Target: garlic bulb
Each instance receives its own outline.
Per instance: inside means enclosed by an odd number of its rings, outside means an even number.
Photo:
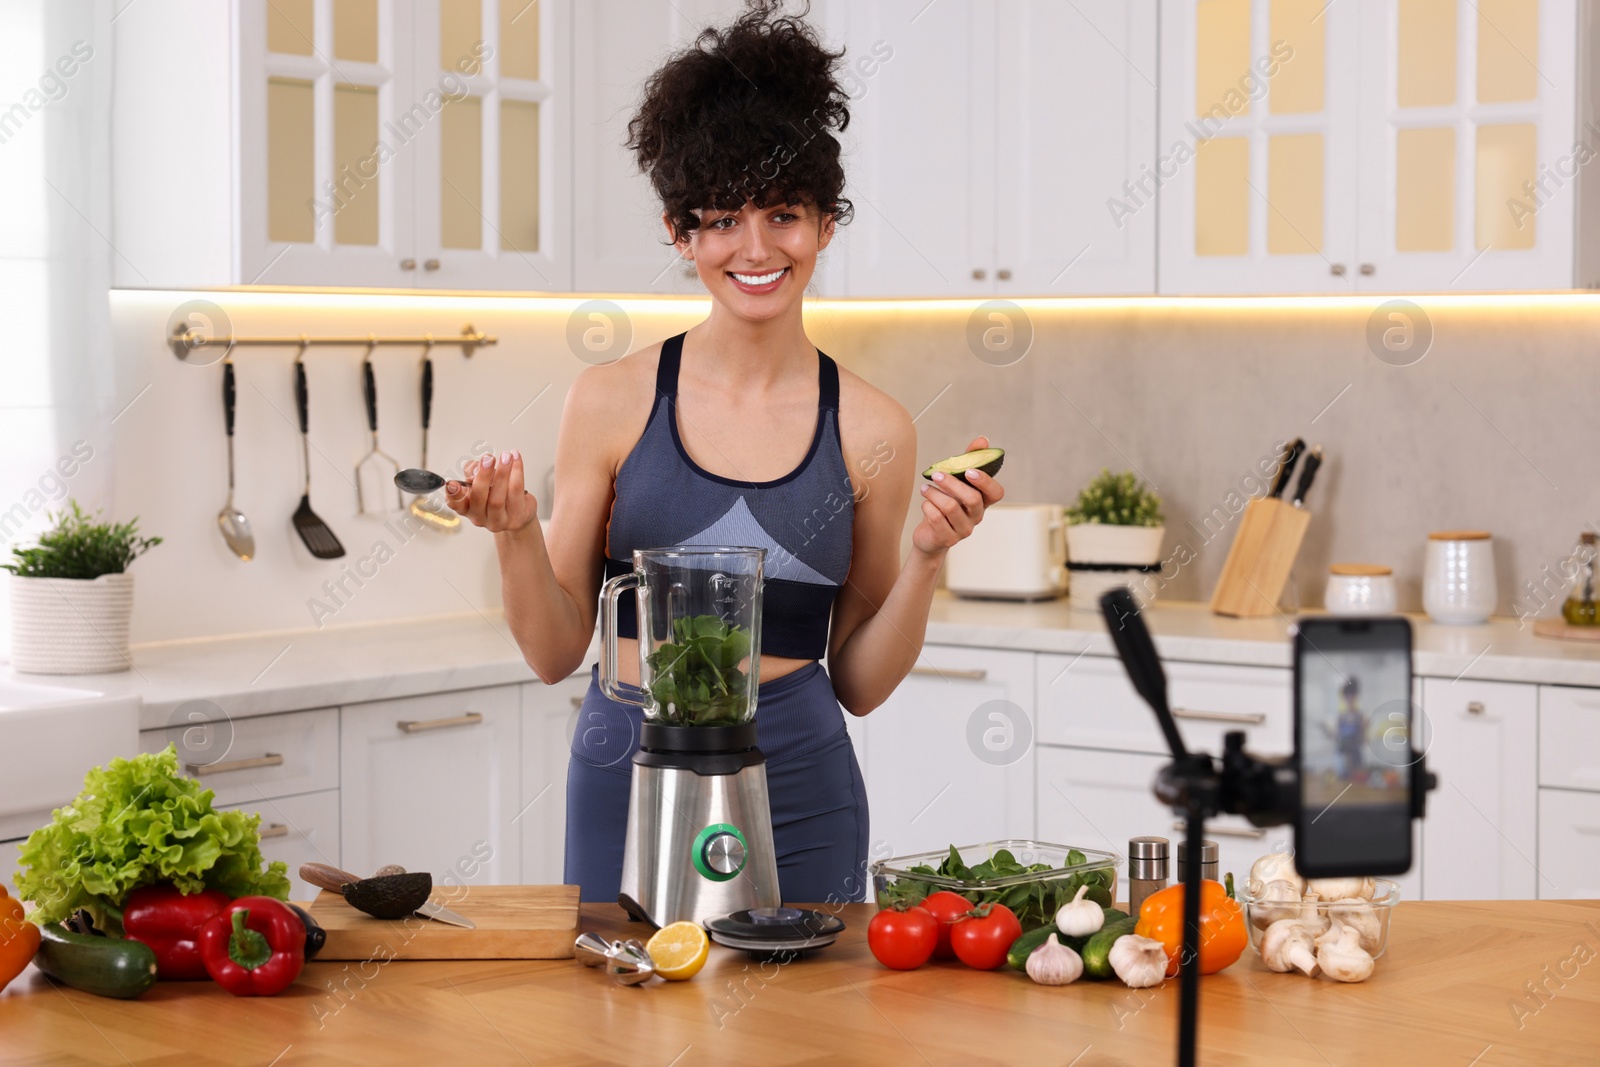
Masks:
[[[1359,898],[1347,898],[1335,902],[1326,909],[1334,926],[1348,926],[1358,931],[1360,947],[1368,953],[1376,953],[1382,937],[1382,921],[1375,908],[1368,902]]]
[[[1319,968],[1313,942],[1314,934],[1313,929],[1297,918],[1278,920],[1266,930],[1261,940],[1260,953],[1265,964],[1274,972],[1287,973],[1292,969],[1297,968],[1309,977],[1315,977]]]
[[[1168,964],[1165,947],[1159,940],[1134,934],[1127,934],[1117,939],[1108,953],[1108,961],[1117,977],[1131,988],[1141,988],[1159,985],[1164,981]]]
[[[1337,938],[1319,939],[1317,961],[1323,973],[1329,977],[1342,982],[1363,982],[1373,974],[1375,963],[1373,957],[1360,947],[1360,934],[1355,928],[1336,924],[1329,932],[1335,929],[1339,931]]]
[[[1065,935],[1078,937],[1087,936],[1099,930],[1104,922],[1104,910],[1098,903],[1084,899],[1089,885],[1080,886],[1074,898],[1060,907],[1055,915],[1055,925]]]
[[[1302,895],[1293,882],[1280,879],[1265,883],[1262,893],[1252,896],[1250,910],[1252,924],[1259,929],[1265,929],[1281,920],[1300,918],[1302,910]]]
[[[1071,948],[1060,943],[1056,934],[1052,933],[1045,942],[1033,950],[1028,957],[1025,965],[1026,973],[1036,983],[1046,985],[1065,985],[1075,981],[1083,974],[1082,958]]]
[[[1252,866],[1247,886],[1250,897],[1260,899],[1266,895],[1268,883],[1278,881],[1288,881],[1294,886],[1295,899],[1299,899],[1305,888],[1305,880],[1295,871],[1291,853],[1275,852],[1259,858]]]
[[[1313,879],[1306,882],[1306,891],[1315,894],[1318,899],[1325,901],[1339,900],[1345,898],[1358,898],[1369,900],[1373,897],[1376,887],[1374,880],[1370,877],[1347,877],[1343,878]]]

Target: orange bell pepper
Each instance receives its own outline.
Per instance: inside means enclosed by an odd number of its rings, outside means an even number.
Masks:
[[[21,902],[9,896],[4,886],[0,884],[0,991],[28,966],[40,946],[41,936],[39,927],[27,920]]]
[[[1204,879],[1201,884],[1200,917],[1200,974],[1211,974],[1224,969],[1239,959],[1248,943],[1248,933],[1241,905],[1229,895],[1221,882]],[[1179,883],[1148,896],[1141,905],[1135,931],[1138,935],[1155,939],[1164,946],[1169,962],[1167,978],[1179,975],[1183,941],[1184,884]]]

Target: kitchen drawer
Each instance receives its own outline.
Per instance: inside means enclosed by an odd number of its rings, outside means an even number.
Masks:
[[[1133,688],[1119,659],[1040,653],[1036,663],[1036,690],[1039,741],[1043,744],[1161,754],[1169,752],[1153,712]],[[1164,663],[1168,684],[1168,696],[1187,747],[1216,754],[1221,752],[1224,734],[1231,730],[1246,730],[1249,749],[1264,755],[1285,754],[1292,750],[1292,675],[1288,669],[1172,662]]]
[[[300,902],[312,900],[319,891],[298,877],[299,866],[307,862],[316,862],[341,867],[339,790],[333,789],[312,793],[233,805],[229,807],[259,813],[261,819],[258,831],[261,836],[260,847],[266,861],[284,861],[291,880],[290,899]]]
[[[175,743],[181,764],[214,792],[217,806],[245,804],[263,799],[338,788],[339,782],[339,735],[338,709],[328,708],[239,719],[202,720],[140,732],[140,745],[145,752],[157,752]]]
[[[1538,894],[1541,899],[1600,899],[1600,794],[1556,789],[1540,789],[1539,794],[1539,865]]]
[[[1541,686],[1539,692],[1539,785],[1600,792],[1600,690],[1552,686]],[[1600,842],[1593,842],[1593,847],[1600,847]]]

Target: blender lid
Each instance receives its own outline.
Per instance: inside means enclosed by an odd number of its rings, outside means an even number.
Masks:
[[[820,911],[786,907],[739,910],[724,917],[707,920],[704,925],[719,943],[729,944],[733,947],[752,947],[741,942],[755,943],[755,947],[797,947],[830,944],[846,926],[842,919]]]

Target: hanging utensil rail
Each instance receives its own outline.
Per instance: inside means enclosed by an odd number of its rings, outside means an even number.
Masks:
[[[470,324],[465,325],[458,336],[429,334],[406,336],[381,336],[374,334],[359,336],[312,336],[308,335],[243,337],[239,336],[208,336],[205,327],[185,321],[174,325],[169,344],[176,357],[187,362],[192,353],[219,346],[225,350],[241,346],[418,346],[460,346],[465,356],[471,357],[479,346],[493,346],[499,341],[496,336],[483,333]]]

